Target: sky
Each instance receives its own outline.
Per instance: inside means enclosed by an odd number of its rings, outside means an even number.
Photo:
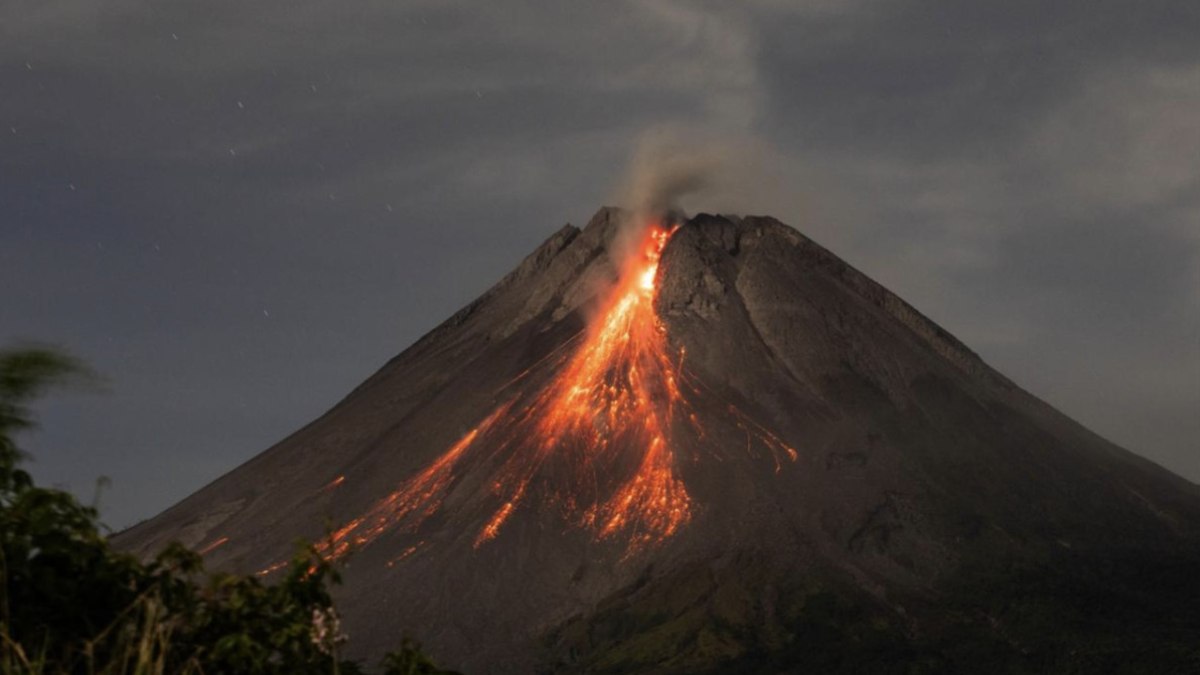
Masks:
[[[1200,113],[1200,5],[1186,0],[1019,0],[975,2],[896,0],[558,2],[183,0],[6,0],[0,11],[0,347],[29,340],[61,346],[90,364],[106,384],[56,395],[39,406],[43,430],[23,439],[35,478],[94,500],[99,476],[112,482],[98,497],[104,520],[117,529],[155,514],[318,416],[390,358],[491,285],[566,221],[581,225],[615,194],[636,151],[669,137],[675,145],[726,148],[725,182],[684,202],[687,209],[774,215],[809,235],[913,304],[1022,386],[1098,433],[1194,481],[1200,481]]]

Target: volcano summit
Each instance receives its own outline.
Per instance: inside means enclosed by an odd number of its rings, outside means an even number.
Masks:
[[[642,218],[606,207],[583,229],[563,227],[493,288],[392,360],[320,419],[146,523],[117,536],[120,546],[148,555],[175,538],[204,552],[210,566],[271,576],[303,536],[348,566],[339,599],[355,653],[372,659],[407,635],[419,638],[438,661],[470,673],[587,672],[1038,672],[1200,668],[1200,488],[1096,436],[1013,384],[919,312],[795,230],[771,218],[714,216]]]

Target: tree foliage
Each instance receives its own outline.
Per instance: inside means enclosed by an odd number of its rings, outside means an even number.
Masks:
[[[345,639],[328,589],[340,581],[338,571],[311,546],[300,546],[283,580],[268,585],[255,576],[205,573],[200,555],[176,544],[169,547],[147,563],[112,548],[100,528],[97,511],[63,491],[38,487],[20,464],[25,457],[16,444],[16,434],[36,427],[30,404],[53,386],[91,377],[80,363],[52,349],[32,347],[0,352],[0,674],[188,673],[258,675],[361,672],[360,665],[340,658],[340,648]],[[442,673],[408,641],[382,664],[387,673]]]

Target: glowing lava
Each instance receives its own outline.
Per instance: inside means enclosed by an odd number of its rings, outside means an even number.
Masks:
[[[695,444],[704,434],[681,388],[683,352],[672,352],[665,327],[654,310],[659,260],[674,230],[655,223],[645,227],[638,246],[622,265],[619,278],[586,331],[569,343],[572,348],[524,373],[518,380],[543,367],[553,369],[547,383],[531,395],[516,392],[434,461],[375,504],[365,514],[342,525],[317,549],[334,560],[392,530],[413,532],[440,507],[467,474],[484,471],[487,493],[467,496],[468,512],[479,513],[474,541],[476,548],[497,537],[523,504],[532,503],[560,514],[567,523],[590,530],[596,538],[623,541],[627,555],[671,537],[693,517],[694,502],[677,471],[679,437],[688,433]],[[777,470],[783,458],[795,461],[796,451],[730,404],[730,421],[746,433],[748,448],[755,439],[774,456]],[[688,395],[706,395],[698,387],[688,386]],[[392,565],[417,550],[411,546]]]
[[[654,225],[648,227],[635,255],[630,256],[613,291],[574,354],[527,411],[524,420],[538,441],[534,453],[510,453],[492,487],[504,503],[476,538],[476,546],[496,536],[501,526],[529,493],[530,483],[542,468],[560,463],[568,478],[565,484],[552,485],[553,501],[567,506],[567,516],[595,529],[601,538],[625,532],[631,548],[670,537],[690,517],[691,500],[683,482],[677,477],[670,438],[674,411],[682,401],[664,327],[653,309],[659,258],[673,230]]]

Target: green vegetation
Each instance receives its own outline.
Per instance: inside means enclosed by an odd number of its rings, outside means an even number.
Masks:
[[[205,572],[199,555],[180,546],[171,546],[148,564],[113,549],[101,531],[96,509],[81,504],[67,492],[36,486],[28,473],[20,468],[24,455],[16,445],[16,435],[35,426],[29,404],[51,387],[90,377],[79,362],[44,347],[0,351],[0,675],[236,674],[257,675],[363,672],[361,666],[340,656],[344,640],[328,588],[339,581],[338,572],[310,546],[301,546],[282,580],[269,586],[255,577]],[[444,673],[407,640],[380,665],[386,675],[433,675]]]

